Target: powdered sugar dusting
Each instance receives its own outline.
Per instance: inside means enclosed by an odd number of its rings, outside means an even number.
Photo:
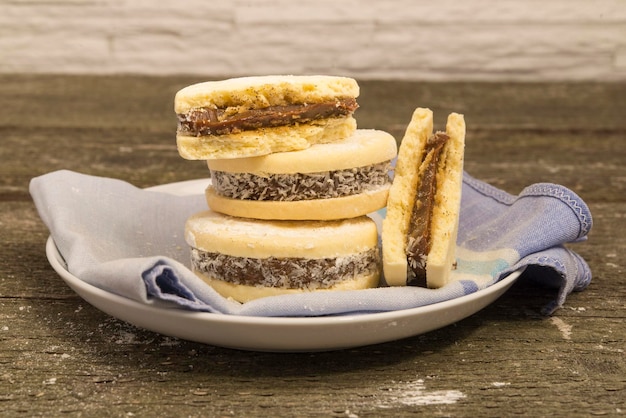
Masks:
[[[457,390],[427,390],[423,379],[401,382],[393,382],[392,386],[385,389],[385,395],[381,401],[377,406],[380,408],[389,408],[396,407],[400,405],[415,406],[445,404],[454,404],[459,400],[465,398],[465,394]]]
[[[550,319],[551,321],[557,328],[561,333],[562,337],[566,340],[571,340],[571,336],[572,326],[568,324],[561,319],[557,317],[551,317]]]

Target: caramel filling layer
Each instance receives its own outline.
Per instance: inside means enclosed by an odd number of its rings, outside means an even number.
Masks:
[[[322,103],[284,105],[286,106],[272,106],[261,109],[253,109],[237,112],[232,112],[226,109],[200,108],[193,109],[184,114],[178,114],[178,133],[191,136],[220,135],[238,133],[244,131],[270,127],[287,126],[312,122],[320,119],[346,117],[352,114],[359,107],[355,98],[346,98],[338,99]]]
[[[263,176],[247,173],[232,173],[220,171],[211,171],[212,183],[217,193],[223,196],[235,199],[267,201],[293,201],[334,198],[348,196],[374,190],[391,182],[389,175],[391,167],[391,161],[384,162],[362,167],[340,170],[312,173],[271,174]]]
[[[435,132],[427,141],[424,152],[424,158],[420,165],[419,172],[419,183],[409,226],[406,250],[407,260],[407,285],[414,286],[427,287],[426,274],[427,259],[431,246],[431,228],[433,211],[437,189],[437,173],[439,165],[443,163],[442,159],[443,149],[450,136],[440,132]]]
[[[194,270],[204,273],[212,278],[236,284],[267,287],[305,289],[311,290],[328,288],[339,282],[355,278],[359,276],[373,274],[378,271],[380,262],[379,250],[375,248],[364,252],[344,257],[313,259],[297,258],[278,258],[272,257],[263,259],[231,256],[217,253],[207,252],[192,248],[191,253],[192,266]]]

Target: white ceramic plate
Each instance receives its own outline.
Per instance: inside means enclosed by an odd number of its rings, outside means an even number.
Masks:
[[[520,275],[521,271],[516,272],[488,288],[466,296],[428,306],[389,312],[358,315],[299,318],[251,317],[195,312],[178,309],[166,309],[143,304],[108,292],[87,283],[69,272],[53,240],[49,238],[46,247],[46,253],[51,266],[76,293],[93,306],[110,315],[139,327],[170,336],[218,346],[248,350],[267,351],[312,351],[333,350],[363,346],[391,341],[418,335],[452,324],[473,314],[490,304],[503,294]],[[169,184],[150,189],[180,195],[202,192],[210,180],[203,179]]]

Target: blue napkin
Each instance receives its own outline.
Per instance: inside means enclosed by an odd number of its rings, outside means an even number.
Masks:
[[[592,225],[591,213],[585,203],[573,192],[562,186],[546,183],[531,185],[515,197],[465,174],[464,178],[457,253],[458,265],[453,274],[453,282],[437,290],[411,287],[383,287],[365,290],[309,293],[269,297],[241,304],[222,297],[189,270],[189,249],[184,240],[184,223],[191,214],[207,209],[203,194],[182,196],[140,189],[120,180],[90,176],[63,170],[31,179],[30,192],[36,206],[70,272],[75,276],[99,288],[147,304],[218,313],[254,316],[314,316],[380,312],[418,307],[452,299],[481,290],[519,269],[529,267],[535,280],[558,290],[556,299],[543,312],[549,315],[564,304],[567,294],[585,289],[592,278],[587,262],[564,245],[585,240]]]

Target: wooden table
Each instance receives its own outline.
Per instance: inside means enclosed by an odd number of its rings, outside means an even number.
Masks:
[[[432,416],[567,416],[618,415],[626,413],[626,285],[624,257],[626,250],[626,84],[590,83],[563,84],[361,82],[361,108],[356,115],[361,127],[385,129],[400,138],[415,106],[432,107],[439,128],[450,111],[464,112],[468,126],[466,168],[472,175],[513,193],[534,182],[548,181],[562,184],[576,191],[589,205],[596,221],[588,242],[574,246],[592,267],[594,278],[587,291],[573,294],[553,318],[540,316],[539,309],[555,295],[522,279],[491,306],[451,326],[419,336],[385,344],[335,352],[288,354],[237,351],[180,340],[133,327],[99,311],[75,295],[49,266],[43,249],[48,234],[27,192],[30,178],[59,168],[122,179],[142,187],[207,176],[205,164],[185,161],[176,154],[174,135],[173,95],[178,89],[199,79],[185,78],[46,76],[4,75],[0,79],[0,235],[3,244],[0,261],[0,416],[325,416],[348,417],[417,415]]]

